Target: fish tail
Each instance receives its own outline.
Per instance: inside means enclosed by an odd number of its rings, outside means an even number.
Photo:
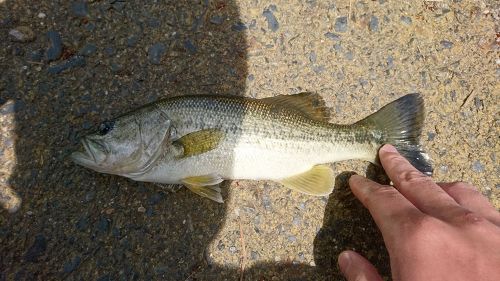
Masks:
[[[419,141],[424,119],[424,103],[422,97],[416,93],[406,95],[386,105],[373,114],[355,124],[367,127],[375,132],[375,137],[380,144],[392,144],[398,151],[402,155],[415,167],[424,174],[432,175],[433,169],[428,156],[420,145]],[[377,157],[376,162],[380,162]]]

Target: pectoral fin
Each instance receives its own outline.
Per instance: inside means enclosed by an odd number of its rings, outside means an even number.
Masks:
[[[210,199],[219,203],[223,203],[224,202],[221,194],[221,190],[217,185],[211,186],[198,186],[186,184],[184,185],[193,192],[203,197],[209,198]]]
[[[192,156],[204,153],[214,149],[218,146],[222,139],[224,135],[224,133],[218,129],[206,129],[190,133],[173,142],[175,146],[176,145],[180,145],[183,149],[183,153],[178,158],[183,158]]]
[[[192,177],[186,178],[182,180],[182,183],[185,184],[200,186],[204,186],[215,185],[220,183],[224,180],[222,178],[216,175],[210,174],[212,175],[205,175]]]
[[[220,203],[224,202],[221,194],[221,190],[218,184],[224,180],[218,176],[212,175],[205,175],[203,176],[199,176],[186,178],[182,180],[182,183],[189,189],[193,192],[201,196],[206,197],[212,200]]]
[[[333,190],[334,184],[334,177],[332,169],[330,167],[323,165],[317,165],[310,170],[301,174],[296,175],[291,177],[279,180],[278,182],[291,189],[307,194],[311,195],[320,196],[328,195]]]

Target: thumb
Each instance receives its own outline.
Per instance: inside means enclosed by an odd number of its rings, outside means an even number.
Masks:
[[[353,251],[345,251],[340,254],[338,258],[338,262],[340,269],[344,276],[348,281],[381,281],[383,280],[373,265],[367,260],[363,257],[357,253]]]

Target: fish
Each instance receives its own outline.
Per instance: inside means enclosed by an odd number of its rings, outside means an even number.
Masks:
[[[378,149],[385,144],[391,144],[421,172],[431,176],[433,170],[430,160],[419,141],[425,116],[423,99],[418,93],[408,94],[386,105],[376,112],[352,124],[330,124],[330,114],[323,98],[317,93],[305,92],[297,94],[258,99],[244,97],[217,95],[189,95],[166,98],[146,105],[116,118],[102,122],[94,133],[84,136],[81,141],[83,149],[72,153],[71,158],[75,163],[98,172],[122,176],[137,181],[161,184],[181,184],[197,194],[220,203],[224,202],[219,184],[225,180],[267,180],[277,182],[290,189],[314,196],[325,196],[331,193],[334,187],[334,172],[329,163],[352,159],[364,160],[379,165]]]

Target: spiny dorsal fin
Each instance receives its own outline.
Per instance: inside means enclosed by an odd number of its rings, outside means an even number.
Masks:
[[[318,196],[324,196],[329,194],[333,190],[334,184],[334,175],[332,170],[330,167],[323,165],[317,165],[310,170],[300,174],[287,178],[279,180],[278,182],[289,188],[306,194]]]
[[[200,154],[207,152],[216,148],[222,139],[224,135],[224,133],[218,129],[206,129],[190,133],[173,142],[174,145],[180,145],[183,149],[183,153],[178,158],[183,158],[192,156]]]
[[[287,107],[295,110],[300,112],[306,116],[312,119],[319,121],[329,121],[330,115],[328,108],[325,107],[325,103],[323,99],[319,94],[315,93],[307,92],[291,95],[281,95],[279,96],[261,99],[261,101],[265,102],[269,104],[277,105]]]
[[[182,180],[182,183],[189,189],[193,192],[203,197],[206,197],[216,202],[223,203],[223,199],[221,194],[221,190],[218,184],[224,180],[218,176],[214,175],[204,175],[202,176],[198,176],[186,178]]]

